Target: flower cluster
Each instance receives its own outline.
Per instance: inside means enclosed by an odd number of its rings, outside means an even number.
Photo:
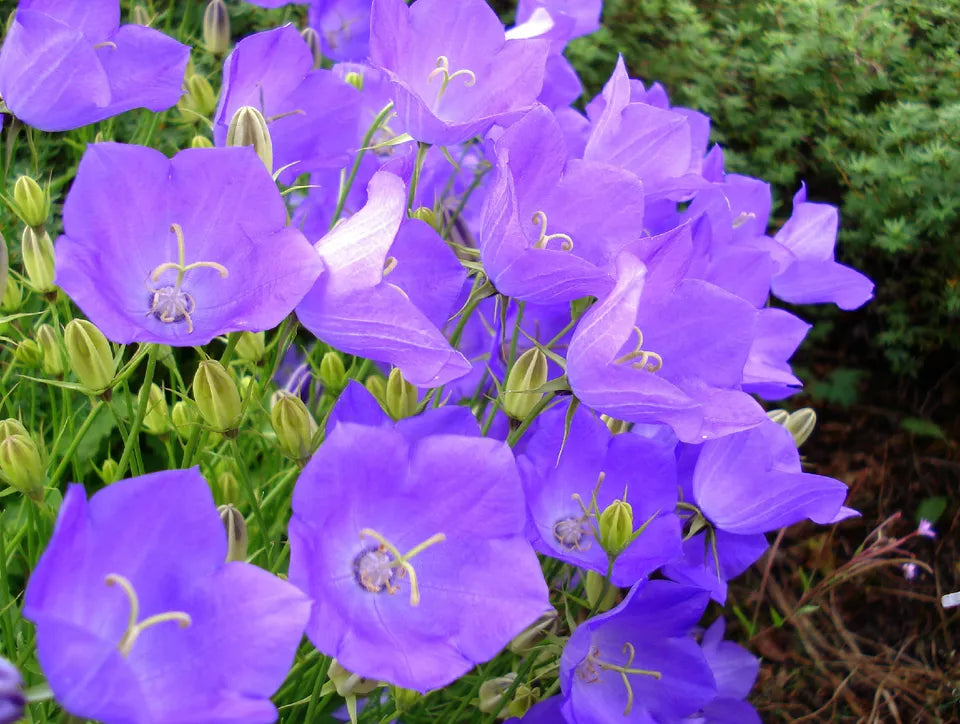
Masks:
[[[330,665],[331,686],[357,718],[357,699],[388,683],[402,712],[401,692],[439,690],[509,648],[540,663],[535,679],[502,686],[488,710],[534,722],[758,721],[746,700],[758,660],[723,637],[723,620],[698,628],[709,599],[724,603],[728,584],[765,553],[768,533],[805,519],[827,525],[851,516],[844,483],[802,470],[798,447],[809,433],[761,404],[789,397],[802,385],[788,363],[810,325],[771,301],[858,308],[872,296],[872,282],[834,260],[838,211],[797,192],[790,218],[770,236],[771,188],[761,180],[726,172],[706,115],[671,105],[664,88],[630,78],[621,58],[602,92],[579,109],[580,81],[562,53],[568,41],[599,28],[600,0],[520,0],[516,26],[506,29],[485,0],[313,0],[303,33],[290,24],[241,38],[224,58],[212,134],[171,157],[142,145],[98,141],[86,147],[62,207],[63,233],[50,248],[44,222],[25,221],[53,309],[58,286],[87,318],[66,325],[64,356],[80,382],[59,384],[91,395],[91,416],[147,362],[141,393],[128,399],[122,458],[88,501],[81,485],[68,487],[51,540],[29,580],[23,614],[36,624],[38,659],[57,701],[71,714],[111,722],[272,721],[277,712],[269,698],[282,683],[303,633]],[[140,106],[160,112],[176,104],[189,50],[156,30],[119,23],[118,0],[22,0],[0,54],[0,95],[9,113],[41,131],[73,129]],[[24,474],[17,455],[35,442],[11,423],[0,435],[0,469],[43,507],[69,465]],[[128,468],[147,473],[140,432],[161,436],[171,469],[120,480]],[[256,548],[236,507],[217,510],[196,460],[223,499],[252,515]],[[202,353],[191,386],[184,380],[189,347]],[[157,369],[179,398],[169,415]],[[245,467],[238,436],[263,452]],[[124,367],[122,345],[141,345]],[[220,0],[208,17],[227,18]],[[219,363],[211,348],[226,339]]]

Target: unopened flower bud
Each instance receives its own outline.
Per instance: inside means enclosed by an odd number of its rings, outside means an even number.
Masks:
[[[313,59],[313,68],[316,69],[321,67],[323,57],[322,55],[321,38],[315,29],[308,26],[301,31],[301,35],[309,48]]]
[[[784,426],[789,418],[789,414],[786,410],[780,409],[775,409],[767,412],[767,416],[773,421]]]
[[[404,379],[399,368],[392,368],[386,383],[384,401],[387,412],[395,420],[399,420],[416,415],[418,402],[418,391],[416,387]]]
[[[242,413],[240,395],[236,385],[225,368],[216,360],[205,360],[200,362],[193,381],[193,396],[201,416],[213,430],[224,433],[228,437],[235,437]]]
[[[26,697],[23,686],[23,679],[19,672],[13,664],[0,656],[0,724],[13,724],[24,717],[26,703]]]
[[[273,406],[271,412],[271,423],[282,451],[288,456],[295,460],[302,461],[309,457],[313,451],[313,439],[317,431],[317,425],[304,403],[299,397],[282,391]]]
[[[514,671],[502,676],[484,681],[480,686],[478,696],[478,707],[481,712],[487,714],[492,714],[496,713],[498,718],[508,718],[506,702],[502,701],[504,696],[514,684],[517,675]]]
[[[337,352],[331,351],[324,354],[320,361],[319,372],[319,376],[325,387],[328,390],[333,394],[338,394],[346,385],[348,380],[345,366],[341,357]]]
[[[368,694],[381,685],[378,680],[357,676],[346,669],[334,658],[328,669],[328,678],[335,686],[336,691],[341,697],[354,696],[362,696]]]
[[[508,647],[511,652],[523,655],[530,652],[546,635],[554,630],[558,624],[559,616],[556,610],[551,608],[543,614],[532,624],[510,641]]]
[[[600,613],[610,610],[616,603],[618,589],[611,584],[605,584],[605,578],[600,574],[592,570],[587,572],[584,581],[584,586],[587,597],[588,603]]]
[[[170,431],[171,425],[169,410],[163,390],[157,384],[152,383],[149,390],[147,406],[142,425],[146,431],[155,435],[163,435]]]
[[[29,438],[29,434],[20,421],[14,418],[8,418],[0,421],[0,442],[13,435],[20,435]]]
[[[149,27],[152,21],[151,17],[147,9],[139,4],[132,7],[130,19],[132,24],[135,24]]]
[[[64,340],[70,367],[81,383],[89,391],[98,394],[104,393],[111,385],[115,375],[116,363],[108,341],[96,326],[84,319],[74,319],[69,322],[64,331]]]
[[[273,150],[271,136],[265,119],[261,112],[252,106],[242,106],[234,114],[228,127],[226,146],[252,146],[257,154],[264,163],[268,171],[272,173],[273,169]]]
[[[25,175],[19,177],[15,183],[13,196],[16,213],[23,223],[30,227],[38,228],[43,227],[49,214],[50,208],[50,201],[48,196],[35,180]]]
[[[376,376],[370,376],[364,383],[365,387],[370,393],[381,405],[385,405],[386,383],[382,377]]]
[[[198,74],[191,74],[186,81],[187,93],[186,106],[202,116],[207,117],[216,109],[217,99],[216,95],[209,81],[204,77]]]
[[[40,324],[37,329],[35,338],[42,354],[42,367],[45,374],[54,377],[61,377],[64,373],[64,366],[58,337],[53,327],[48,324]]]
[[[42,499],[42,492],[44,480],[44,469],[37,446],[28,436],[16,434],[8,437],[0,443],[0,471],[8,483],[25,494],[35,499]]]
[[[215,478],[219,499],[223,504],[230,505],[236,505],[239,500],[239,482],[234,472],[228,468],[223,468],[217,472]]]
[[[181,440],[187,440],[192,434],[194,430],[199,423],[199,412],[195,404],[189,400],[179,400],[173,406],[171,410],[171,421],[175,432]]]
[[[351,71],[345,74],[344,79],[345,82],[353,86],[358,90],[362,91],[364,86],[364,78],[362,74],[354,71]]]
[[[442,219],[430,208],[421,206],[411,212],[411,217],[429,224],[433,229],[439,233],[442,231]]]
[[[521,354],[514,364],[507,378],[502,394],[502,406],[507,415],[518,420],[523,420],[530,414],[543,397],[542,393],[532,392],[545,384],[547,380],[548,368],[547,359],[544,353],[538,348],[534,347]]]
[[[255,364],[259,364],[263,359],[265,351],[265,332],[242,332],[236,346],[236,353],[239,358],[245,361]]]
[[[21,365],[27,368],[35,368],[41,365],[43,356],[42,351],[38,344],[33,340],[29,339],[25,339],[17,345],[14,355],[17,362]]]
[[[197,149],[198,148],[205,149],[214,147],[213,142],[208,138],[204,136],[199,135],[195,135],[191,140],[191,148]]]
[[[601,512],[599,519],[599,529],[602,546],[609,555],[616,557],[632,542],[634,530],[633,526],[634,520],[632,506],[624,500],[615,500]]]
[[[815,411],[811,408],[802,408],[791,413],[784,425],[793,437],[798,449],[807,441],[814,429],[817,421],[817,417]]]
[[[98,472],[99,475],[104,484],[111,484],[117,481],[119,476],[119,465],[117,461],[109,457],[104,460]]]
[[[610,417],[605,414],[601,414],[601,420],[604,422],[611,434],[615,435],[627,432],[629,431],[631,423],[626,421]]]
[[[0,310],[7,312],[14,312],[19,309],[22,299],[22,290],[20,284],[13,278],[8,276],[0,303]]]
[[[202,27],[203,40],[208,51],[216,55],[224,54],[230,47],[230,19],[225,3],[221,0],[210,0],[205,9]]]
[[[424,697],[417,691],[394,686],[390,686],[393,702],[398,712],[402,712],[409,711]]]
[[[32,227],[27,226],[23,231],[21,252],[26,275],[32,286],[37,292],[44,293],[53,292],[56,288],[54,284],[55,272],[55,260],[53,244],[49,235],[45,230],[39,233]]]
[[[248,547],[248,536],[247,527],[243,517],[239,510],[232,504],[218,505],[218,511],[227,533],[228,550],[226,561],[244,561],[247,555]]]

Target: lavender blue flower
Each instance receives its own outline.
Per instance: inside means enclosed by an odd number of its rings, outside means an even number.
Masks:
[[[226,563],[227,537],[208,486],[196,469],[159,472],[113,483],[87,500],[82,485],[70,485],[61,508],[54,534],[29,581],[23,614],[36,624],[39,661],[58,702],[74,716],[113,722],[156,723],[178,721],[272,722],[277,712],[269,698],[282,682],[290,666],[309,614],[309,601],[297,588],[254,566],[241,562]]]
[[[371,0],[313,0],[309,9],[308,23],[320,35],[322,51],[325,56],[338,61],[365,61],[370,52],[370,26]]]
[[[0,97],[13,114],[27,124],[45,131],[62,131],[80,127],[140,107],[160,112],[175,105],[181,94],[181,86],[190,48],[157,31],[137,24],[120,25],[120,0],[21,0],[0,52]]]
[[[354,673],[423,692],[449,683],[478,663],[488,660],[548,607],[547,590],[535,553],[523,537],[524,516],[522,491],[512,454],[505,444],[476,436],[441,434],[410,427],[392,429],[339,422],[303,471],[295,489],[289,533],[291,544],[290,580],[316,600],[306,633],[316,647]]]
[[[300,232],[286,225],[286,208],[276,186],[252,148],[188,149],[169,159],[155,149],[104,142],[88,147],[64,206],[64,235],[55,243],[57,282],[109,339],[119,343],[150,342],[180,346],[202,345],[229,331],[262,331],[278,325],[314,284],[324,265]]]
[[[26,702],[22,676],[15,666],[5,658],[0,657],[0,724],[13,724],[23,718]]]
[[[725,621],[719,617],[704,633],[701,640],[701,647],[713,674],[717,687],[717,697],[704,707],[699,717],[691,718],[704,724],[760,724],[760,718],[755,709],[745,700],[755,682],[759,669],[759,660],[742,647],[730,641],[724,641]]]

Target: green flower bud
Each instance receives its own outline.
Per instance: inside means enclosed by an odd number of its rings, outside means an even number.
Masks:
[[[384,402],[387,411],[395,421],[416,415],[418,403],[418,391],[416,387],[404,379],[399,368],[393,368],[390,373],[385,387]]]
[[[301,31],[301,35],[309,48],[313,59],[313,69],[321,68],[323,58],[321,44],[321,38],[315,29],[308,26]]]
[[[15,183],[13,196],[15,209],[18,216],[28,227],[42,228],[45,223],[50,211],[50,201],[48,196],[35,180],[25,175],[19,177]]]
[[[26,339],[19,343],[14,353],[16,361],[23,366],[29,368],[39,367],[42,363],[43,355],[42,350],[34,340]]]
[[[273,406],[270,414],[272,426],[275,432],[282,451],[288,456],[295,460],[300,461],[306,460],[313,452],[313,439],[317,431],[317,425],[301,399],[297,396],[282,391]]]
[[[242,413],[240,395],[236,385],[225,368],[216,360],[205,360],[200,362],[193,381],[193,397],[202,418],[212,429],[229,437],[235,437]]]
[[[337,660],[333,659],[328,670],[328,678],[334,685],[337,692],[341,697],[355,696],[362,696],[368,694],[381,685],[379,681],[358,676],[345,669]]]
[[[626,421],[620,420],[610,417],[605,414],[601,414],[601,419],[605,424],[613,435],[624,433],[630,431],[631,423]]]
[[[25,494],[37,500],[41,500],[44,481],[44,467],[36,444],[27,436],[15,434],[4,439],[0,444],[0,471],[8,483]]]
[[[213,148],[214,146],[213,142],[205,136],[195,135],[191,140],[191,148]]]
[[[0,421],[0,442],[13,435],[20,435],[29,439],[29,434],[20,421],[14,418],[8,418]]]
[[[610,610],[616,603],[618,589],[611,584],[605,587],[604,577],[600,574],[594,571],[587,571],[584,580],[584,586],[588,602],[591,606],[596,608],[597,614]]]
[[[98,472],[98,474],[104,484],[108,485],[117,481],[119,474],[119,465],[117,461],[108,457],[102,464]]]
[[[624,500],[615,500],[601,512],[599,519],[599,529],[602,546],[610,556],[617,557],[632,541],[634,531],[633,527],[634,519],[631,505]]]
[[[64,367],[60,344],[57,334],[52,326],[48,324],[40,324],[37,329],[35,339],[42,353],[42,365],[44,373],[53,377],[61,377],[64,373]]]
[[[511,652],[522,655],[530,652],[541,642],[546,635],[553,632],[557,627],[559,616],[556,610],[550,609],[539,617],[536,621],[511,640],[508,647]]]
[[[370,376],[364,383],[365,387],[371,394],[382,406],[385,405],[386,383],[382,377],[376,376]]]
[[[392,698],[397,711],[402,713],[408,711],[414,707],[423,697],[420,693],[416,691],[395,686],[391,686],[390,689]]]
[[[146,431],[155,435],[162,435],[170,431],[171,425],[169,410],[163,390],[157,384],[152,383],[149,389],[147,407],[142,424]]]
[[[263,359],[265,351],[265,332],[242,332],[236,346],[236,353],[239,358],[250,363],[259,364]]]
[[[497,717],[506,719],[509,715],[503,697],[513,685],[517,676],[516,672],[511,672],[503,676],[487,680],[480,684],[478,699],[478,707],[481,712],[487,714],[496,713]]]
[[[319,376],[325,387],[328,390],[333,394],[339,394],[347,384],[348,379],[346,369],[339,353],[331,351],[324,354],[321,360],[319,368]]]
[[[43,230],[40,234],[32,227],[27,226],[23,231],[21,252],[26,275],[32,286],[37,292],[46,293],[54,291],[55,265],[53,244],[48,233]]]
[[[269,171],[273,173],[273,152],[271,136],[266,121],[260,111],[251,106],[242,106],[234,114],[228,127],[226,146],[252,146]]]
[[[138,4],[131,9],[130,23],[149,27],[152,21],[151,17],[147,9]]]
[[[6,283],[2,298],[0,298],[0,309],[7,312],[16,312],[20,307],[22,299],[22,290],[20,284],[12,277],[8,277]]]
[[[817,418],[815,411],[808,407],[797,410],[790,414],[784,425],[793,437],[797,448],[801,447],[808,439],[816,426]]]
[[[202,32],[204,43],[208,51],[216,55],[224,54],[229,49],[231,44],[230,21],[228,12],[224,0],[210,0],[205,9],[202,27]]]
[[[96,394],[106,393],[113,381],[115,375],[116,363],[108,341],[96,326],[84,319],[74,319],[69,322],[64,331],[64,340],[70,367],[81,383],[89,391]]]
[[[217,472],[215,478],[219,499],[223,504],[230,505],[236,505],[239,500],[239,482],[234,472],[228,468],[223,468]]]
[[[239,510],[233,504],[218,505],[218,511],[227,533],[228,549],[226,561],[244,561],[247,555],[248,547],[248,536],[247,527],[243,517]]]
[[[217,96],[208,80],[204,77],[198,74],[191,74],[186,81],[187,95],[185,100],[183,101],[186,106],[202,116],[206,117],[211,115],[216,108],[217,100]]]
[[[4,237],[0,233],[0,299],[5,300],[9,277],[9,262],[8,249]],[[6,307],[1,302],[0,307]]]
[[[411,212],[411,218],[418,219],[430,225],[433,229],[439,233],[442,231],[442,219],[430,208],[421,206]]]
[[[173,406],[171,410],[171,420],[174,430],[179,438],[183,441],[188,440],[199,423],[199,412],[195,404],[189,400],[179,400]]]
[[[362,92],[364,85],[364,78],[362,74],[352,71],[349,72],[344,75],[344,81],[353,86]]]
[[[775,409],[767,412],[767,416],[773,421],[784,426],[789,418],[789,414],[786,410],[780,409]]]
[[[544,353],[538,348],[534,347],[521,354],[514,364],[507,378],[505,386],[502,392],[502,406],[507,415],[518,420],[522,420],[526,418],[543,397],[542,393],[531,392],[546,384],[548,371],[547,359]]]

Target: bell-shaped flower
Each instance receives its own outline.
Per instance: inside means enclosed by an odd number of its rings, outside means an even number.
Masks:
[[[322,263],[300,231],[286,225],[286,206],[273,180],[252,148],[186,149],[170,160],[157,150],[132,145],[104,143],[88,146],[64,205],[64,234],[56,241],[56,282],[111,341],[120,343],[149,342],[179,346],[198,346],[230,331],[261,331],[273,328],[289,314],[322,272]]]
[[[228,547],[225,530],[208,485],[195,468],[154,473],[114,483],[87,499],[81,484],[68,487],[52,539],[28,581],[23,614],[36,624],[39,663],[57,701],[71,714],[82,719],[151,724],[179,721],[275,722],[278,713],[269,698],[286,678],[310,612],[310,603],[300,590],[247,562],[226,562]]]
[[[621,721],[625,724],[681,721],[715,699],[717,690],[709,663],[691,633],[709,601],[705,592],[666,581],[657,580],[637,584],[615,609],[587,620],[576,629],[565,646],[560,663],[560,684],[565,700],[562,712],[568,724],[604,724]]]
[[[251,106],[260,111],[266,120],[272,143],[274,167],[271,171],[283,169],[278,178],[288,185],[300,174],[322,168],[339,168],[347,164],[351,152],[358,146],[355,132],[360,112],[360,95],[356,89],[339,78],[333,71],[313,68],[313,57],[306,42],[292,24],[255,34],[240,40],[224,62],[223,85],[214,121],[214,138],[217,145],[225,145],[231,118],[241,106]]]
[[[316,647],[356,674],[424,692],[448,684],[474,666],[491,658],[549,607],[547,589],[535,553],[523,536],[525,521],[523,495],[512,453],[506,444],[483,437],[385,428],[339,422],[301,473],[293,495],[293,514],[289,529],[291,549],[290,580],[315,600],[307,634]]]
[[[566,406],[557,406],[540,415],[518,461],[524,482],[529,516],[528,536],[538,551],[576,566],[606,575],[610,559],[614,559],[612,582],[621,588],[632,585],[681,553],[680,521],[674,513],[677,500],[677,478],[674,452],[675,440],[650,438],[632,433],[613,435],[599,418],[583,407],[576,408],[568,427]],[[634,538],[620,551],[609,551],[614,541],[604,539],[600,516],[609,506],[623,504],[631,511]]]
[[[392,81],[399,127],[418,141],[432,144],[451,145],[483,133],[505,116],[529,109],[541,91],[549,41],[536,39],[506,40],[504,26],[484,0],[418,0],[409,7],[401,0],[374,0],[371,15],[370,51],[372,64],[385,70]]]
[[[407,380],[418,386],[437,386],[468,373],[471,364],[450,345],[439,329],[445,322],[459,294],[465,273],[455,255],[430,226],[413,218],[405,221],[406,189],[400,178],[383,170],[375,174],[367,188],[368,200],[364,207],[317,242],[314,248],[328,270],[297,306],[298,319],[319,339],[345,352],[398,366]]]
[[[615,260],[620,251],[643,236],[644,198],[643,186],[633,174],[613,166],[568,158],[562,130],[551,112],[540,105],[500,134],[495,143],[496,169],[483,211],[480,235],[482,262],[498,292],[521,300],[541,304],[564,302],[586,296],[605,296],[613,287],[616,275]]]
[[[745,649],[734,642],[724,640],[725,622],[723,618],[719,618],[702,634],[701,647],[713,674],[717,687],[717,697],[704,707],[698,718],[704,724],[760,724],[761,720],[755,709],[745,700],[753,686],[759,671],[759,660]]]
[[[136,24],[120,25],[120,0],[21,0],[0,52],[0,97],[13,114],[25,123],[45,131],[61,131],[81,127],[139,107],[161,112],[176,104],[181,95],[181,86],[190,48],[155,30]]]

